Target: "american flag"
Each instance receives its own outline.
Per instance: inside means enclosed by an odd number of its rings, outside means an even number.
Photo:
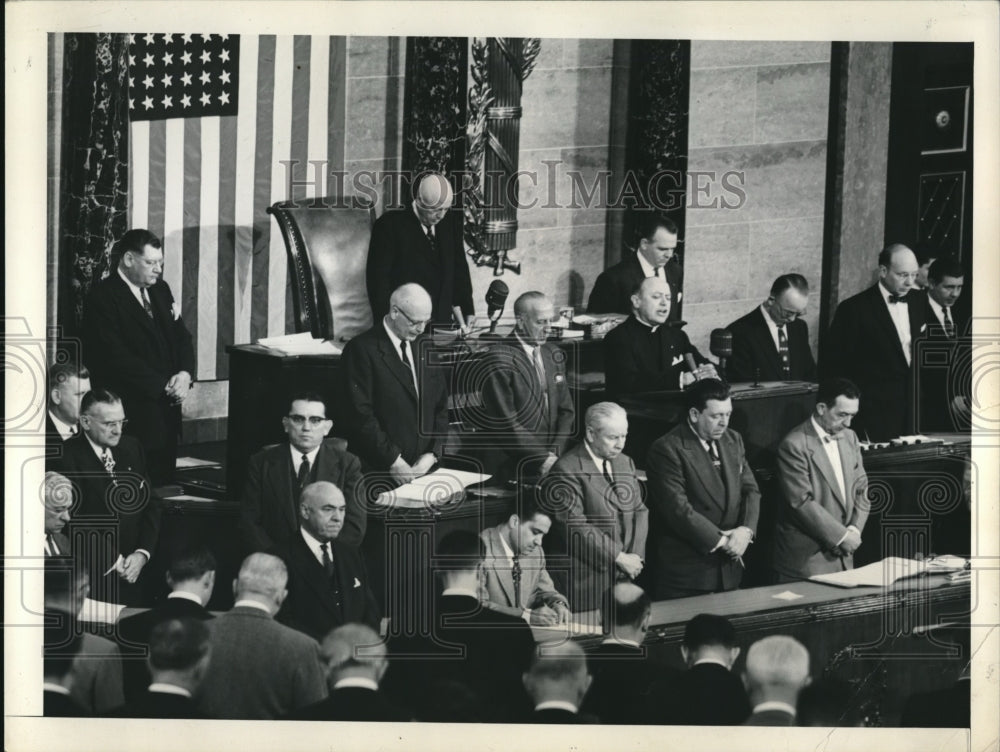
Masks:
[[[196,34],[134,34],[129,37],[130,165],[129,227],[146,227],[164,241],[165,275],[195,341],[198,380],[228,379],[227,346],[291,332],[292,313],[284,243],[266,208],[275,201],[317,195],[315,188],[305,186],[317,176],[309,161],[322,161],[329,170],[344,170],[345,104],[347,44],[346,37]],[[299,183],[289,197],[287,167],[282,162],[294,162],[293,177]]]

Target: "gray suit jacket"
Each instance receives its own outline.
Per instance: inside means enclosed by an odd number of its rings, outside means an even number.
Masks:
[[[868,516],[867,479],[856,434],[851,429],[844,429],[838,441],[846,497],[841,493],[823,443],[809,419],[794,429],[781,442],[777,454],[779,479],[784,501],[780,509],[774,545],[774,568],[781,576],[806,578],[812,575],[840,571],[853,567],[853,556],[840,557],[834,550],[850,524],[862,531]]]
[[[277,622],[264,611],[241,605],[212,621],[212,655],[206,675],[197,697],[200,709],[208,716],[221,719],[270,719],[282,717],[297,709],[324,699],[328,695],[317,642],[310,637]]]
[[[541,547],[536,548],[531,554],[519,556],[519,561],[522,572],[520,584],[520,608],[515,605],[515,591],[512,571],[500,537],[500,526],[485,529],[480,536],[486,545],[486,555],[484,561],[480,598],[492,609],[515,616],[520,616],[523,609],[534,608],[558,602],[568,606],[568,599],[556,590],[551,577],[545,567],[545,556]]]

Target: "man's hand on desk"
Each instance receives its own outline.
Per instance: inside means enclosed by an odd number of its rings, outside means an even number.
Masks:
[[[418,458],[417,462],[413,465],[411,469],[415,477],[419,477],[428,473],[436,463],[436,456],[432,453],[425,453]]]
[[[550,452],[545,460],[542,465],[539,472],[541,476],[545,476],[551,469],[552,467],[558,459],[557,455]]]
[[[392,478],[400,485],[408,483],[423,473],[418,474],[400,455],[389,468],[389,472]]]
[[[622,552],[616,557],[615,564],[626,576],[633,580],[641,573],[643,566],[643,561],[637,554]]]
[[[714,365],[707,363],[697,367],[694,372],[681,372],[681,382],[680,386],[683,388],[688,386],[696,381],[710,378],[713,379],[719,379]]]

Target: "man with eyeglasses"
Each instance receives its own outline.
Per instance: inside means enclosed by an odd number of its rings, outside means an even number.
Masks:
[[[114,392],[96,388],[83,397],[80,408],[81,433],[65,442],[63,456],[55,461],[55,470],[74,483],[79,492],[79,504],[70,523],[74,552],[88,563],[93,599],[128,605],[142,605],[143,597],[140,576],[157,548],[162,510],[160,503],[152,494],[143,449],[136,439],[122,434],[127,422],[121,399]]]
[[[156,485],[168,483],[174,475],[181,422],[181,404],[189,393],[195,372],[195,358],[190,334],[186,328],[168,284],[162,278],[164,257],[160,240],[148,230],[134,229],[125,233],[112,249],[112,257],[118,259],[117,268],[104,279],[95,282],[84,306],[82,327],[84,359],[92,373],[94,386],[113,390],[120,395],[130,419],[128,434],[138,439],[146,453],[151,478]]]
[[[820,371],[824,378],[841,376],[854,382],[866,398],[855,420],[855,429],[860,438],[875,441],[884,441],[912,433],[912,343],[926,328],[923,301],[910,293],[917,276],[918,262],[912,250],[897,242],[884,248],[878,256],[879,279],[873,286],[841,302],[838,306],[820,355]]]
[[[360,545],[366,528],[366,511],[363,499],[357,497],[361,479],[361,466],[358,457],[346,451],[346,443],[342,439],[326,438],[334,423],[327,417],[324,399],[316,393],[302,392],[292,396],[288,413],[281,421],[288,441],[265,448],[250,458],[241,512],[240,527],[246,553],[271,550],[274,546],[283,544],[298,532],[298,507],[302,488],[315,481],[329,481],[342,491],[346,500],[346,514],[340,538],[343,542],[356,546]]]
[[[425,338],[421,336],[431,318],[433,307],[430,295],[418,284],[404,284],[392,293],[388,313],[370,329],[348,342],[344,349],[341,361],[346,389],[342,409],[349,450],[360,458],[364,472],[385,473],[397,486],[429,473],[440,459],[448,427],[447,408],[447,387],[443,371],[428,364]]]
[[[773,283],[768,297],[760,306],[728,325],[727,329],[732,333],[732,354],[727,363],[727,377],[730,382],[798,380],[796,381],[815,381],[816,367],[809,343],[808,327],[801,317],[805,315],[809,300],[809,286],[804,276],[796,273],[780,275]]]

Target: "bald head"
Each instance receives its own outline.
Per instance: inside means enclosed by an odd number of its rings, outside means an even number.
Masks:
[[[388,666],[386,646],[384,642],[375,631],[366,625],[355,623],[349,623],[336,628],[325,637],[321,645],[321,654],[327,666],[329,683],[331,687],[339,680],[350,677],[364,677],[379,683]]]
[[[888,245],[880,253],[878,258],[880,282],[889,293],[900,296],[905,295],[915,284],[919,268],[916,256],[912,250],[905,245],[897,243]]]
[[[530,291],[520,295],[514,302],[514,311],[517,321],[517,330],[521,337],[529,344],[535,345],[544,343],[548,335],[550,325],[554,315],[554,308],[552,303],[545,294],[539,291]]]
[[[346,503],[344,495],[336,485],[327,481],[318,481],[305,486],[300,497],[299,509],[301,525],[311,536],[322,543],[335,539],[342,529],[346,510]]]
[[[234,585],[236,600],[253,600],[268,606],[272,614],[276,612],[287,594],[286,588],[288,576],[287,568],[283,560],[276,556],[262,553],[254,553],[247,557],[243,562]]]
[[[593,405],[586,411],[585,422],[586,430],[585,434],[587,443],[592,451],[600,458],[608,460],[614,459],[623,451],[628,431],[627,413],[622,407],[612,402],[601,402]]]
[[[809,653],[803,645],[792,637],[780,635],[773,635],[757,641],[748,649],[744,674],[748,691],[754,704],[769,700],[785,701],[794,705],[799,690],[809,682]]]
[[[421,285],[414,283],[408,283],[397,288],[390,297],[390,308],[386,320],[388,325],[400,340],[412,341],[423,332],[433,313],[433,304],[430,296]]]
[[[636,291],[631,297],[631,303],[637,318],[649,325],[659,325],[664,323],[669,315],[671,304],[670,288],[665,278],[654,276],[643,280]]]
[[[450,184],[443,175],[436,173],[430,173],[423,177],[418,187],[414,203],[415,209],[422,224],[426,227],[432,227],[442,220],[453,203],[453,192]]]
[[[529,670],[522,677],[524,686],[536,705],[548,701],[564,701],[579,707],[590,685],[592,677],[588,673],[585,653],[579,644],[570,640],[561,643],[543,644],[536,649]]]
[[[70,520],[70,510],[74,502],[74,486],[71,481],[61,474],[51,471],[45,473],[43,488],[43,499],[45,510],[45,534],[59,533]]]

